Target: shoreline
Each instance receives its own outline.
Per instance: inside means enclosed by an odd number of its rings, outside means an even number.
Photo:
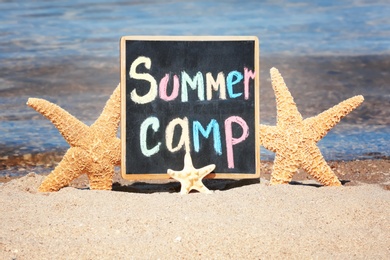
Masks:
[[[108,98],[119,81],[119,71],[117,58],[76,57],[68,56],[62,60],[43,59],[35,64],[33,60],[28,64],[7,62],[0,66],[0,76],[3,80],[0,86],[0,130],[2,134],[0,141],[0,157],[27,154],[36,151],[45,152],[55,148],[66,149],[67,145],[53,125],[38,113],[25,104],[29,97],[44,98],[59,105],[84,123],[89,124],[97,118]],[[364,103],[346,117],[329,133],[355,129],[367,130],[369,134],[375,135],[377,130],[384,136],[377,143],[371,135],[368,141],[370,146],[366,153],[381,152],[385,157],[389,147],[384,140],[390,136],[390,132],[386,130],[390,124],[390,102],[388,94],[390,55],[357,55],[351,56],[327,55],[297,56],[284,54],[276,55],[260,55],[260,123],[274,126],[276,119],[275,97],[270,82],[269,68],[276,67],[281,72],[293,96],[299,110],[304,118],[314,116],[346,99],[355,95],[363,95],[365,99]],[[39,132],[45,132],[44,139]],[[365,148],[359,141],[360,149]],[[344,147],[348,139],[342,142]],[[348,152],[344,150],[339,154]]]
[[[44,98],[59,105],[84,123],[89,124],[97,118],[119,80],[119,71],[117,58],[75,57],[70,56],[60,60],[44,59],[35,64],[33,60],[28,64],[7,62],[0,66],[0,76],[3,80],[0,87],[0,130],[2,134],[0,141],[0,158],[7,156],[31,154],[35,151],[45,152],[53,149],[66,149],[67,144],[52,124],[26,105],[28,97]],[[273,126],[276,121],[276,111],[275,98],[270,81],[269,68],[276,67],[281,72],[293,96],[299,110],[304,118],[314,116],[346,99],[355,95],[363,95],[365,99],[363,104],[343,119],[329,134],[335,132],[345,134],[356,128],[357,131],[369,131],[367,154],[378,152],[387,157],[389,148],[385,141],[390,136],[390,132],[386,130],[390,124],[390,102],[388,94],[390,55],[356,55],[352,56],[326,55],[297,56],[291,55],[260,55],[260,123]],[[378,141],[374,140],[378,130],[382,137]],[[361,151],[365,145],[359,141]],[[345,149],[337,154],[348,153]],[[40,132],[45,132],[45,138],[41,136]],[[344,147],[348,140],[342,142]]]

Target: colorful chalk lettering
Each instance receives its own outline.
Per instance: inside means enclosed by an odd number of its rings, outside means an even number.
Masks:
[[[259,145],[257,139],[259,95],[258,76],[258,48],[257,37],[207,37],[206,41],[199,37],[190,38],[184,37],[123,37],[121,43],[122,124],[120,129],[124,137],[122,144],[122,177],[132,179],[167,178],[166,172],[167,168],[181,168],[185,152],[191,152],[195,166],[201,167],[210,164],[217,164],[214,177],[227,178],[255,178],[259,176]]]

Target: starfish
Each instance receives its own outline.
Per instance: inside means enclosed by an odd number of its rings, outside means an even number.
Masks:
[[[340,186],[341,184],[337,177],[324,159],[316,143],[324,137],[332,127],[336,125],[342,118],[361,104],[364,100],[363,96],[356,96],[346,100],[314,117],[308,118],[304,120],[297,108],[292,96],[287,87],[280,73],[276,68],[271,68],[272,85],[276,96],[277,114],[277,126],[272,126],[260,125],[260,143],[267,149],[276,153],[270,184],[282,184],[289,183],[296,172],[298,168],[302,168],[309,174],[322,184],[326,186]]]
[[[203,178],[214,170],[216,166],[213,164],[203,167],[199,169],[194,168],[191,156],[189,152],[186,152],[184,159],[184,166],[183,170],[179,171],[175,171],[170,169],[167,170],[168,175],[177,180],[181,183],[181,189],[180,194],[188,194],[191,190],[195,189],[202,193],[206,193],[208,194],[212,193],[202,182]]]
[[[88,177],[91,189],[98,190],[111,190],[114,173],[114,166],[120,164],[120,139],[116,137],[118,127],[120,118],[120,89],[119,84],[104,107],[102,114],[99,117],[90,127],[86,125],[60,107],[43,99],[29,98],[27,104],[43,115],[52,122],[69,144],[70,146],[60,163],[54,169],[44,180],[39,188],[39,192],[47,192],[56,191],[70,184],[70,182],[85,172]]]

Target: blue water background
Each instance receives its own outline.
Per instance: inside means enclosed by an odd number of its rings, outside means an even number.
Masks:
[[[74,55],[84,55],[98,57],[116,57],[118,53],[118,41],[122,35],[254,35],[260,38],[262,54],[267,55],[284,53],[296,55],[317,54],[381,54],[390,52],[390,1],[353,0],[337,1],[324,0],[308,1],[250,1],[231,0],[223,1],[119,1],[94,0],[90,1],[0,1],[0,59],[31,58],[49,58]]]
[[[369,55],[390,55],[390,1],[351,0],[341,1],[249,1],[234,0],[222,1],[122,1],[92,0],[90,1],[0,1],[0,69],[2,73],[0,79],[0,147],[6,147],[7,153],[14,154],[37,152],[66,148],[67,144],[52,125],[25,106],[29,94],[22,91],[33,87],[39,97],[48,99],[60,105],[87,123],[91,123],[100,112],[101,106],[108,97],[109,92],[96,93],[92,96],[79,91],[75,94],[52,94],[49,85],[53,83],[45,73],[32,76],[26,72],[43,65],[56,68],[55,73],[66,72],[68,62],[72,62],[86,68],[99,69],[108,65],[116,67],[119,57],[119,38],[125,35],[254,35],[260,38],[261,57],[271,57],[275,55],[283,55],[291,57],[308,56]],[[329,133],[319,144],[321,150],[327,160],[346,160],[390,155],[389,137],[390,133],[388,124],[372,125],[353,122]],[[63,85],[73,85],[76,80],[83,82],[88,75],[63,78]],[[262,148],[262,159],[272,159],[273,154]],[[383,91],[377,94],[389,102],[389,92]],[[80,103],[88,105],[79,110]],[[87,92],[93,85],[88,83]],[[103,84],[100,78],[96,85]],[[93,101],[100,105],[94,107]]]

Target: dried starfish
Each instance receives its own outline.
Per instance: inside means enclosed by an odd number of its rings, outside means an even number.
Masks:
[[[292,96],[279,72],[276,68],[271,68],[272,85],[276,96],[277,114],[277,126],[272,126],[260,125],[260,143],[267,149],[276,153],[270,184],[284,184],[290,182],[299,167],[303,168],[307,172],[325,186],[340,186],[341,184],[337,177],[326,162],[316,144],[320,140],[327,134],[330,129],[334,126],[345,116],[361,104],[364,100],[363,96],[356,96],[346,100],[316,116],[304,120],[298,110]]]
[[[179,171],[175,171],[170,169],[166,172],[173,178],[177,180],[181,183],[181,189],[180,194],[188,194],[191,190],[195,189],[202,193],[206,193],[208,194],[212,193],[202,182],[203,178],[214,170],[216,166],[213,164],[203,167],[199,169],[194,168],[192,161],[191,155],[187,152],[184,158],[184,166],[183,170]]]
[[[43,115],[52,122],[66,140],[71,146],[55,169],[48,175],[39,187],[39,191],[44,192],[57,191],[63,187],[69,185],[70,182],[85,172],[89,179],[91,189],[100,190],[111,190],[114,173],[114,166],[120,164],[120,139],[116,137],[118,127],[120,118],[120,89],[119,84],[104,107],[103,112],[95,122],[89,127],[58,106],[43,99],[29,98],[27,104]]]

